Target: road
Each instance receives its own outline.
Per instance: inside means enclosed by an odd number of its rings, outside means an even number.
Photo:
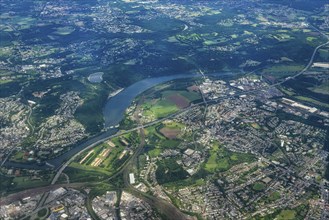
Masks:
[[[51,191],[61,187],[71,187],[76,188],[74,187],[79,187],[87,185],[87,183],[72,183],[68,184],[60,184],[52,185],[41,187],[30,189],[26,190],[11,194],[5,197],[2,197],[0,200],[0,207],[7,204],[14,202],[23,198],[35,196],[35,195]]]
[[[197,104],[189,106],[189,107],[178,112],[161,119],[158,119],[152,122],[143,125],[141,124],[131,129],[125,131],[121,131],[113,135],[104,138],[95,142],[87,147],[76,154],[63,164],[58,170],[52,181],[50,186],[43,189],[50,190],[54,187],[60,176],[68,165],[73,161],[82,153],[109,139],[128,133],[139,130],[142,139],[140,144],[137,148],[132,156],[122,168],[116,174],[111,177],[112,178],[123,172],[125,187],[129,189],[133,194],[142,198],[153,206],[162,211],[166,214],[170,214],[173,219],[188,219],[188,217],[179,211],[176,207],[169,203],[163,200],[140,192],[130,185],[128,176],[131,166],[135,163],[138,156],[142,151],[145,143],[144,140],[145,136],[144,132],[144,128],[148,127],[170,118],[173,118],[182,113],[190,110],[198,106],[211,104],[230,97],[230,96],[220,97],[220,98],[208,101],[203,96],[203,101]],[[285,78],[284,80],[275,84],[254,90],[239,92],[231,96],[238,96],[239,95],[256,93],[271,87],[275,87],[284,83],[301,75],[309,69],[313,63],[316,54],[319,49],[329,44],[329,40],[325,43],[320,45],[315,48],[309,61],[305,68],[293,76]],[[329,37],[314,27],[318,31],[328,39]],[[48,196],[44,195],[45,199]],[[205,75],[202,73],[203,77]]]
[[[29,128],[33,129],[30,132],[31,135],[34,131],[34,127],[30,124],[30,118],[32,113],[32,109],[29,105],[28,107],[29,111],[28,115],[26,119],[26,121],[29,127]],[[0,167],[2,167],[10,157],[13,152],[14,151],[15,151],[17,147],[13,147],[9,152],[5,158],[0,165]]]
[[[136,167],[138,157],[142,152],[145,145],[145,134],[144,129],[145,125],[138,125],[138,129],[140,137],[140,142],[133,154],[125,164],[113,175],[109,178],[105,180],[107,182],[117,177],[118,175],[123,174],[123,178],[124,184],[123,188],[131,193],[137,197],[148,203],[151,207],[155,208],[158,212],[167,217],[167,219],[176,219],[183,220],[194,219],[186,215],[180,211],[180,210],[170,203],[162,199],[142,192],[134,188],[130,183],[129,177],[129,173],[133,172],[133,168]],[[139,119],[137,115],[134,116],[139,124]],[[138,113],[139,106],[138,104],[136,112]],[[168,117],[165,119],[160,119],[165,121]],[[151,123],[154,124],[154,122]]]
[[[163,215],[165,215],[167,219],[175,219],[184,220],[193,219],[193,217],[190,217],[181,212],[179,209],[170,203],[162,199],[142,192],[136,189],[130,184],[129,175],[130,172],[133,172],[133,167],[136,167],[138,157],[141,153],[142,152],[145,145],[145,135],[144,128],[140,128],[139,131],[140,136],[141,140],[139,145],[131,158],[122,171],[123,171],[123,175],[124,185],[127,190],[134,195],[138,197],[146,202],[152,207],[156,209],[157,211]]]
[[[55,184],[57,181],[60,175],[67,166],[78,156],[85,151],[92,149],[92,148],[101,143],[112,138],[120,136],[127,133],[151,126],[158,123],[168,119],[173,118],[182,113],[190,110],[198,106],[206,104],[215,103],[221,100],[229,98],[230,96],[224,96],[226,97],[222,97],[208,101],[207,100],[203,100],[203,101],[194,105],[192,105],[187,108],[163,118],[154,121],[143,125],[139,125],[136,127],[125,131],[121,131],[115,134],[102,139],[90,145],[76,154],[72,157],[60,167],[52,181],[51,184]],[[309,62],[308,63],[303,70],[302,70],[293,76],[285,78],[284,80],[272,85],[254,90],[240,92],[233,95],[232,96],[233,96],[256,93],[268,88],[275,87],[295,78],[301,75],[310,68],[313,62],[315,56],[317,52],[320,48],[329,44],[329,40],[327,42],[316,47],[313,52]]]
[[[148,123],[144,125],[140,125],[134,128],[125,131],[121,131],[113,135],[108,136],[95,142],[91,144],[86,148],[83,149],[79,152],[73,156],[66,162],[61,165],[58,170],[57,173],[51,183],[52,184],[56,183],[60,175],[67,166],[79,155],[83,152],[90,149],[103,142],[109,139],[134,131],[139,130],[137,129],[148,127],[167,119],[172,118],[181,113],[183,111],[175,113],[164,118],[156,120],[150,123]],[[233,96],[253,93],[258,92],[262,90],[267,89],[270,87],[274,87],[286,82],[304,73],[312,64],[317,51],[322,47],[329,44],[329,41],[325,43],[320,45],[315,48],[309,62],[308,63],[302,71],[291,77],[288,77],[284,80],[275,84],[273,84],[268,87],[260,88],[256,90],[247,91],[243,92],[233,95]],[[224,98],[229,98],[229,96],[225,96],[227,97],[222,97],[217,99],[208,101],[204,100],[203,101],[203,102],[197,104],[189,107],[188,108],[183,110],[184,111],[187,111],[196,106],[204,104],[206,105],[210,103],[222,100]],[[329,39],[329,37],[314,27],[313,28],[318,31],[328,39]],[[1,163],[0,167],[3,166],[6,161],[6,159]],[[202,71],[201,73],[203,77],[204,76]]]

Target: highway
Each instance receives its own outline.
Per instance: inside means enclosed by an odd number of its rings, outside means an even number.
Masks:
[[[54,186],[63,172],[69,164],[75,160],[80,154],[93,148],[99,144],[115,137],[135,131],[139,131],[141,138],[141,142],[133,154],[123,166],[112,176],[107,181],[115,177],[119,174],[123,173],[124,184],[127,189],[136,196],[142,198],[149,203],[154,207],[161,210],[168,216],[171,214],[176,219],[187,219],[188,217],[179,211],[176,207],[169,203],[159,198],[153,196],[147,195],[135,189],[129,182],[129,171],[136,161],[137,158],[144,148],[145,140],[144,128],[151,126],[168,119],[173,118],[183,113],[188,111],[201,105],[205,105],[217,103],[219,101],[231,97],[235,97],[240,95],[257,93],[264,90],[278,86],[301,75],[307,71],[312,65],[317,52],[321,48],[329,44],[329,37],[316,28],[312,27],[326,37],[328,40],[327,42],[320,45],[315,48],[311,56],[309,61],[303,70],[292,76],[288,77],[281,81],[277,83],[253,90],[239,92],[233,95],[229,95],[212,100],[206,100],[202,93],[202,102],[192,105],[175,113],[163,118],[145,124],[141,124],[131,129],[123,131],[120,131],[113,135],[108,136],[96,141],[80,151],[74,155],[60,166],[51,182],[51,186]],[[41,207],[49,194],[45,193],[39,203],[38,207]],[[323,189],[323,186],[321,189],[323,198],[328,198],[328,191]],[[290,170],[281,168],[283,172],[293,172]],[[265,158],[262,158],[265,162],[272,163]],[[1,163],[2,166],[6,160]],[[203,71],[201,73],[204,78]],[[323,213],[324,216],[328,213]]]
[[[168,116],[151,122],[143,125],[138,125],[137,127],[127,130],[123,131],[119,131],[119,132],[113,135],[106,137],[95,142],[82,150],[76,154],[63,164],[59,169],[53,179],[51,183],[51,184],[55,184],[63,171],[75,158],[85,151],[92,149],[92,148],[101,143],[108,140],[122,135],[134,131],[151,126],[168,119],[173,118],[182,113],[191,110],[191,109],[201,105],[215,103],[221,100],[229,98],[230,96],[224,96],[226,97],[221,97],[216,99],[210,100],[203,100],[202,102],[189,106],[189,107]],[[275,87],[295,78],[301,75],[310,68],[313,62],[315,56],[317,52],[320,48],[329,44],[329,40],[327,42],[316,47],[313,52],[309,62],[308,63],[303,70],[302,70],[293,76],[285,78],[284,80],[279,82],[256,90],[252,90],[240,92],[233,95],[231,95],[232,97],[241,95],[248,94],[256,93],[268,88]]]
[[[169,202],[157,197],[142,192],[134,188],[130,183],[129,177],[129,173],[133,171],[133,166],[134,168],[137,164],[137,159],[138,157],[142,152],[145,145],[145,135],[144,128],[140,128],[139,130],[139,134],[141,138],[140,144],[139,145],[132,156],[129,161],[122,170],[123,174],[123,179],[125,188],[131,193],[136,196],[142,199],[146,202],[152,207],[156,209],[157,211],[163,215],[165,215],[167,219],[177,219],[184,220],[193,219],[182,213],[179,209]],[[138,115],[136,118],[139,124],[139,120]],[[139,106],[138,104],[138,108],[139,110]]]
[[[140,125],[134,128],[124,131],[120,131],[116,134],[105,137],[91,144],[87,147],[83,149],[76,154],[71,157],[68,161],[61,165],[57,172],[57,173],[51,183],[52,184],[56,183],[56,182],[60,175],[67,166],[79,155],[83,152],[90,149],[103,142],[109,139],[134,131],[139,130],[137,129],[148,127],[170,118],[172,118],[181,113],[185,111],[187,111],[196,106],[202,105],[205,104],[205,105],[222,100],[224,98],[229,98],[229,96],[225,96],[227,97],[223,97],[216,99],[208,101],[203,98],[203,102],[193,105],[183,110],[173,114],[161,119],[159,119],[144,125]],[[309,61],[305,68],[293,76],[285,78],[283,81],[273,84],[267,87],[256,89],[258,90],[253,90],[241,92],[231,96],[234,96],[254,93],[266,89],[267,89],[271,87],[275,87],[284,83],[301,75],[310,68],[317,52],[320,48],[329,44],[328,40],[326,43],[320,45],[315,48]],[[329,39],[329,37],[319,30],[316,27],[312,26],[313,28],[324,36],[329,40]],[[7,157],[3,162],[2,160],[0,167],[4,165],[7,160]],[[204,76],[203,72],[201,72],[202,76]],[[52,166],[51,164],[48,165]],[[10,152],[9,155],[11,154]]]

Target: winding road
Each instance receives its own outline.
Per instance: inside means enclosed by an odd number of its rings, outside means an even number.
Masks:
[[[65,168],[78,156],[85,151],[90,149],[103,142],[112,138],[120,136],[127,133],[151,126],[158,123],[168,119],[173,118],[182,113],[191,110],[191,109],[201,105],[213,103],[217,102],[221,100],[229,98],[231,96],[224,96],[226,97],[222,97],[208,101],[207,100],[203,100],[203,101],[194,105],[189,106],[189,107],[168,116],[143,125],[138,125],[137,127],[124,131],[120,131],[117,133],[113,135],[104,138],[95,142],[79,152],[72,157],[60,167],[51,183],[51,184],[55,184],[57,180]],[[327,45],[329,45],[329,40],[325,43],[320,45],[315,48],[309,62],[308,63],[305,68],[293,76],[288,77],[284,79],[284,80],[266,87],[260,88],[256,90],[251,90],[234,94],[233,96],[248,94],[255,93],[271,87],[275,87],[295,78],[301,75],[310,68],[312,64],[316,54],[319,49]]]
[[[173,118],[182,113],[190,110],[198,106],[202,105],[206,105],[215,103],[221,100],[229,98],[230,96],[225,96],[217,99],[211,100],[206,100],[203,96],[203,101],[199,103],[190,106],[182,110],[168,116],[151,122],[146,124],[141,124],[131,129],[124,131],[120,131],[113,135],[108,136],[96,141],[80,151],[60,166],[51,182],[50,186],[42,188],[39,188],[40,190],[45,192],[54,188],[56,183],[61,175],[68,165],[76,159],[80,154],[93,148],[99,144],[110,139],[114,138],[133,131],[139,131],[141,138],[141,143],[136,149],[133,155],[129,159],[123,167],[115,174],[111,178],[118,175],[118,173],[123,173],[125,187],[133,194],[138,197],[142,198],[149,203],[154,207],[161,210],[165,213],[171,213],[171,217],[174,219],[188,219],[188,217],[171,204],[161,199],[157,198],[153,196],[147,195],[135,189],[129,182],[129,173],[131,166],[135,163],[138,156],[142,151],[144,147],[145,141],[145,137],[144,128],[148,127],[168,119]],[[327,45],[329,45],[329,37],[316,28],[312,27],[327,38],[328,40],[327,42],[320,45],[315,48],[309,61],[305,68],[296,74],[292,76],[286,78],[282,81],[265,87],[254,90],[246,91],[239,92],[231,96],[237,96],[239,95],[256,93],[268,88],[275,87],[295,78],[301,75],[307,71],[312,65],[317,52],[321,48]],[[3,165],[5,161],[3,161],[1,165]],[[37,188],[32,190],[38,190]],[[22,195],[18,193],[17,195]]]

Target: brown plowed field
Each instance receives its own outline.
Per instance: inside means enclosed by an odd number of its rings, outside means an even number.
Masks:
[[[162,134],[169,139],[175,139],[178,135],[180,133],[180,129],[170,128],[165,128],[167,127],[160,129],[161,134]]]
[[[178,108],[182,109],[188,107],[189,105],[189,101],[184,97],[178,94],[172,94],[174,95],[170,95],[167,99],[175,104]]]

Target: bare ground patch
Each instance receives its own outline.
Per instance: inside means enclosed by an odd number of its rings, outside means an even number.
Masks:
[[[189,102],[186,98],[178,94],[174,94],[169,96],[168,97],[167,99],[175,104],[178,108],[182,109],[188,107],[190,103]]]
[[[176,137],[180,134],[181,130],[178,128],[169,128],[165,127],[161,129],[160,130],[161,134],[162,134],[169,139],[173,139],[178,138]]]

